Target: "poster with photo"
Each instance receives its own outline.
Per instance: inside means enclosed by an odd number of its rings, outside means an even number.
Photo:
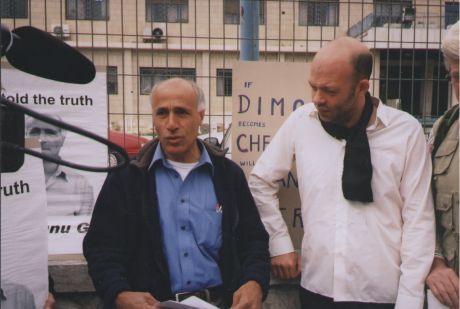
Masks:
[[[310,101],[310,88],[308,84],[308,65],[304,63],[284,63],[256,62],[250,61],[248,62],[238,62],[233,65],[233,99],[232,122],[232,160],[238,163],[248,177],[258,158],[268,145],[277,130],[292,111]],[[278,194],[280,201],[280,209],[289,231],[295,248],[299,250],[303,234],[300,200],[298,189],[298,181],[294,165],[290,173],[283,179],[279,180],[280,190]]]
[[[93,81],[84,85],[58,82],[34,76],[3,65],[2,70],[2,96],[16,103],[35,111],[84,129],[103,137],[107,138],[107,105],[106,72],[97,72]],[[82,252],[82,239],[87,231],[81,226],[88,226],[96,198],[106,177],[106,173],[96,173],[78,170],[59,165],[48,161],[43,161],[43,170],[45,177],[47,204],[46,210],[48,221],[49,254],[73,254]],[[57,158],[84,165],[97,166],[107,166],[107,146],[77,134],[54,126],[31,117],[25,116],[25,133],[27,138],[35,138],[39,140],[42,152]]]

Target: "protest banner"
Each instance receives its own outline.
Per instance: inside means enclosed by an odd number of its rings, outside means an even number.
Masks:
[[[237,62],[233,66],[233,98],[232,121],[232,158],[244,171],[247,177],[257,161],[260,155],[268,145],[279,127],[292,111],[309,102],[310,92],[308,81],[308,65],[304,63]],[[280,190],[278,196],[280,200],[280,209],[287,225],[296,250],[300,248],[303,232],[297,176],[294,165],[288,176],[279,180]]]
[[[1,95],[9,100],[35,111],[84,129],[103,137],[107,137],[107,105],[106,72],[97,72],[94,80],[87,84],[71,84],[49,80],[31,75],[11,68],[6,64],[2,64],[2,84],[3,90]],[[49,254],[73,254],[82,252],[82,241],[89,221],[96,199],[107,173],[95,173],[77,170],[54,164],[44,160],[41,173],[45,172],[45,177],[47,197],[47,206],[46,211],[48,219]],[[38,138],[41,143],[41,152],[75,163],[93,166],[107,166],[107,147],[83,136],[69,132],[26,116],[25,125],[26,136]],[[33,204],[35,200],[25,200],[24,203]]]
[[[1,189],[0,193],[1,205],[1,286],[5,293],[6,301],[13,301],[12,305],[18,308],[32,308],[30,301],[33,297],[36,308],[43,308],[48,294],[48,270],[46,202],[46,191],[42,160],[31,156],[25,156],[23,165],[19,170],[13,173],[1,173]],[[34,150],[39,150],[39,146],[36,141]]]

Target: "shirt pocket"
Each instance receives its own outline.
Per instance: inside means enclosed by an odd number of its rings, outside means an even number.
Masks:
[[[439,175],[445,173],[451,164],[453,158],[456,150],[458,146],[458,140],[445,140],[440,146],[437,151],[434,158],[434,164],[433,175]]]
[[[459,216],[458,209],[458,192],[454,193],[446,194],[437,194],[436,199],[436,210],[438,219],[438,223],[447,231],[451,231],[458,234],[458,214]]]
[[[216,254],[221,245],[222,239],[221,220],[222,214],[218,204],[215,204],[211,207],[207,207],[198,214],[200,222],[199,221],[198,227],[199,235],[195,235],[196,238],[199,245],[202,245],[206,248],[212,250],[213,253]]]

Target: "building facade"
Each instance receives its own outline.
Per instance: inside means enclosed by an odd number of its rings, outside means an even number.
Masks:
[[[178,76],[194,79],[204,89],[208,104],[203,133],[214,134],[225,129],[231,123],[232,85],[232,64],[240,58],[240,6],[237,0],[38,0],[1,0],[1,23],[12,29],[26,24],[45,30],[77,48],[96,64],[97,69],[107,72],[109,129],[146,136],[153,136],[149,98],[149,91],[154,83],[167,77]],[[459,19],[459,1],[429,0],[337,0],[311,1],[267,0],[259,2],[259,39],[260,61],[289,62],[309,62],[322,45],[335,38],[347,35],[355,37],[367,44],[374,54],[374,70],[372,76],[372,92],[386,103],[410,112],[427,127],[452,104],[455,99],[448,85],[439,48],[446,27]]]

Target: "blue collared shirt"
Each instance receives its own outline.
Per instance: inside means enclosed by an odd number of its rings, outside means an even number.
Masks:
[[[198,164],[194,167],[183,181],[178,173],[165,158],[160,144],[156,149],[149,168],[153,168],[156,181],[156,191],[158,198],[160,223],[162,231],[163,248],[166,256],[171,282],[172,293],[189,292],[220,285],[222,280],[218,263],[218,252],[222,243],[221,227],[222,209],[218,204],[212,180],[213,166],[205,147],[200,144],[202,152]]]

